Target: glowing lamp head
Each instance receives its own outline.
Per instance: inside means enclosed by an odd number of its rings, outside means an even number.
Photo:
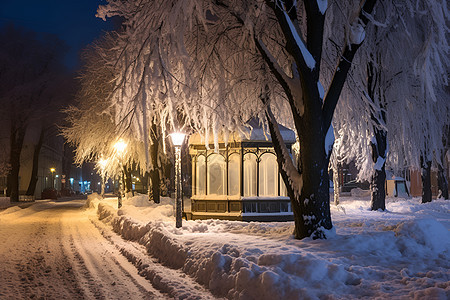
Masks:
[[[117,152],[122,153],[124,152],[127,146],[127,144],[121,139],[114,145],[114,149],[115,148]]]
[[[176,146],[182,146],[183,143],[185,138],[186,134],[179,132],[174,133],[170,134],[172,141],[172,143]]]
[[[50,172],[54,173],[56,170],[55,168],[50,168]]]

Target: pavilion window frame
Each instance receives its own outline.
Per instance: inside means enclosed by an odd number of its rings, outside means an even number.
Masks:
[[[220,147],[218,153],[214,151],[199,147],[193,147],[197,151],[192,155],[195,166],[195,176],[193,176],[194,184],[193,182],[194,190],[193,196],[203,196],[199,194],[199,186],[198,186],[200,178],[198,178],[201,172],[198,172],[198,160],[200,156],[205,156],[204,170],[205,174],[203,179],[204,181],[204,187],[205,191],[204,196],[211,195],[208,191],[208,165],[209,157],[214,154],[219,154],[225,159],[225,194],[222,196],[235,196],[239,194],[230,195],[230,186],[229,188],[230,181],[229,177],[230,163],[230,156],[236,154],[240,155],[240,181],[239,188],[241,197],[248,197],[244,195],[245,189],[244,185],[246,184],[244,178],[245,169],[244,158],[246,154],[254,154],[256,157],[256,198],[261,196],[260,185],[260,171],[261,157],[265,154],[269,153],[276,156],[273,146],[269,143],[247,142],[242,144],[238,147],[233,147],[229,145],[225,147]],[[278,165],[276,164],[278,176],[277,177],[277,182],[276,195],[265,195],[260,197],[285,197],[287,196],[281,194],[281,186],[282,180]],[[288,150],[291,152],[291,145],[287,145]]]

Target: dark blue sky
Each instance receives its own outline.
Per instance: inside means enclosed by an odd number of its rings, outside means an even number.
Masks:
[[[60,38],[65,41],[70,48],[65,60],[67,66],[72,69],[77,68],[79,63],[79,53],[81,49],[101,35],[103,31],[112,29],[112,22],[108,21],[107,22],[95,17],[96,11],[99,4],[105,4],[107,1],[97,0],[0,0],[0,26],[13,21],[16,25],[30,29],[37,32],[56,34]]]

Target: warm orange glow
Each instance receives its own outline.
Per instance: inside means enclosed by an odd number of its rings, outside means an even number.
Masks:
[[[127,145],[121,138],[114,146],[114,147],[119,154],[120,152],[120,154],[124,152],[127,146]]]
[[[108,162],[108,161],[104,159],[100,159],[98,162],[98,163],[103,170],[106,166]]]

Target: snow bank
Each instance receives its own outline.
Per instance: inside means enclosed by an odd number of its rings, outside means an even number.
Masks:
[[[106,203],[102,202],[103,203],[98,203],[97,213],[98,217],[98,219],[103,221],[106,222],[110,221],[117,213],[116,209],[115,209],[110,205]]]
[[[439,299],[443,295],[448,295],[450,277],[448,270],[450,266],[446,258],[450,255],[450,236],[447,228],[435,218],[422,218],[427,215],[438,215],[440,220],[448,220],[448,204],[444,201],[434,201],[433,205],[422,206],[418,200],[388,200],[386,213],[369,211],[370,201],[354,199],[341,201],[343,209],[331,208],[336,231],[329,240],[296,240],[292,239],[293,223],[250,223],[216,220],[184,221],[182,228],[175,228],[173,214],[173,199],[163,198],[161,204],[150,203],[144,195],[124,200],[124,207],[118,210],[104,201],[99,203],[97,212],[100,219],[111,224],[113,230],[125,239],[138,242],[146,248],[147,252],[169,267],[181,270],[211,291],[215,296],[233,299],[300,299],[372,297],[422,297]]]
[[[96,193],[91,193],[93,194],[89,194],[87,197],[86,203],[84,204],[83,208],[92,209],[97,209],[99,201],[103,200],[102,199],[101,195],[100,195]]]
[[[423,257],[431,256],[436,253],[441,253],[446,252],[450,255],[450,232],[440,223],[433,219],[423,219],[419,220],[416,220],[399,223],[397,227],[393,229],[397,237],[397,244],[400,251],[404,254],[412,257],[416,256]]]
[[[166,197],[161,197],[161,203],[157,204],[153,202],[150,202],[147,195],[138,195],[133,197],[128,198],[123,200],[123,206],[120,210],[120,213],[127,215],[132,215],[136,219],[145,222],[149,220],[158,221],[172,221],[174,214],[174,200],[170,198]],[[138,207],[140,209],[135,209]]]
[[[5,215],[17,212],[22,210],[21,208],[17,206],[12,206],[14,207],[11,207],[2,211],[0,211],[0,215]]]
[[[9,207],[10,203],[10,198],[8,197],[0,197],[0,208],[4,208]]]

